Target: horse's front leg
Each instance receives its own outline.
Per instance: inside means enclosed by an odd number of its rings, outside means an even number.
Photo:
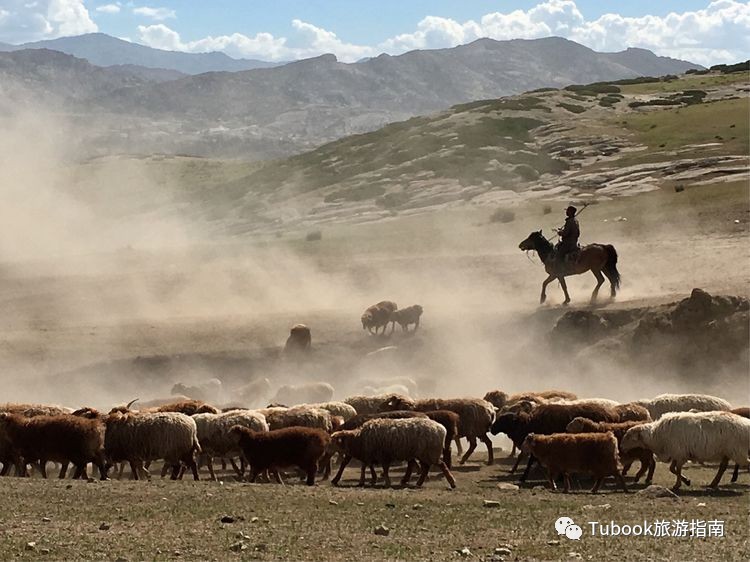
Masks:
[[[558,278],[563,291],[565,296],[565,301],[564,299],[563,305],[567,305],[570,301],[569,293],[568,292],[567,287],[564,276],[561,276]]]
[[[540,299],[540,304],[544,304],[546,300],[546,289],[549,283],[551,283],[555,278],[556,277],[550,274],[546,280],[542,283],[542,289]]]

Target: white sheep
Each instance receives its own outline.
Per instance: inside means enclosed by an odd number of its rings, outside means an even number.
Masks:
[[[219,414],[196,414],[192,417],[196,424],[198,437],[209,472],[212,480],[216,480],[213,465],[213,457],[229,458],[234,469],[241,478],[243,471],[237,467],[234,458],[241,455],[238,438],[229,431],[233,426],[238,425],[245,427],[257,432],[269,431],[265,416],[258,412],[247,410],[234,410],[230,412]]]
[[[382,394],[376,395],[355,395],[345,398],[344,402],[354,407],[358,414],[370,414],[379,412],[382,405],[395,396],[407,398],[409,397],[406,395]]]
[[[283,404],[287,406],[292,406],[307,403],[329,402],[333,399],[334,389],[329,383],[321,382],[315,382],[313,383],[305,383],[297,385],[284,385],[279,387],[275,395],[271,400],[272,403]]]
[[[408,418],[404,419],[374,419],[367,422],[357,429],[335,432],[332,437],[333,447],[344,453],[344,458],[332,482],[335,486],[340,479],[344,469],[353,457],[363,462],[360,485],[364,484],[365,467],[380,463],[383,468],[383,476],[386,486],[390,488],[389,468],[393,461],[410,461],[407,470],[401,482],[402,486],[408,483],[415,461],[420,461],[421,471],[417,486],[422,486],[432,465],[438,465],[451,486],[455,488],[455,479],[445,464],[442,457],[446,430],[440,423],[424,418]]]
[[[686,412],[693,410],[704,412],[709,411],[728,411],[732,408],[728,401],[710,395],[696,394],[663,394],[650,399],[646,399],[633,402],[647,408],[653,420],[658,420],[660,417],[669,412]]]
[[[356,409],[352,406],[344,402],[334,401],[327,402],[306,404],[299,405],[300,407],[309,408],[316,408],[326,410],[333,416],[338,416],[342,418],[344,422],[357,415]]]
[[[689,460],[703,462],[720,460],[721,464],[715,477],[709,486],[713,488],[717,487],[730,459],[742,466],[749,464],[748,451],[750,444],[750,420],[728,412],[714,411],[693,413],[687,412],[667,413],[657,421],[636,426],[626,432],[620,444],[622,450],[626,451],[639,447],[651,450],[661,462],[670,462],[670,471],[678,477],[672,490],[678,490],[682,482],[682,466]]]

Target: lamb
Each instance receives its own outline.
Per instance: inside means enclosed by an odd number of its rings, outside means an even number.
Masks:
[[[564,474],[564,492],[570,492],[570,473],[591,473],[596,480],[591,492],[596,494],[606,476],[614,476],[624,491],[628,492],[625,482],[619,471],[617,439],[610,431],[606,433],[593,433],[538,435],[531,433],[524,440],[521,450],[529,454],[547,468],[549,484],[552,490],[556,489],[555,480],[560,473]]]
[[[437,410],[451,410],[459,416],[459,426],[458,437],[466,437],[470,446],[459,462],[463,465],[476,448],[478,438],[486,445],[488,453],[487,465],[492,465],[494,461],[492,443],[487,434],[494,420],[495,410],[491,403],[484,400],[473,398],[441,399],[425,399],[415,400],[402,396],[393,396],[381,405],[381,410],[412,410],[426,412]]]
[[[416,487],[422,486],[432,465],[438,465],[452,488],[456,486],[455,479],[442,459],[446,431],[444,427],[435,421],[419,417],[403,419],[375,419],[368,421],[358,429],[339,431],[332,436],[332,446],[344,453],[344,458],[337,474],[332,481],[334,485],[338,484],[344,468],[354,457],[363,463],[360,481],[360,485],[364,484],[365,467],[377,463],[382,465],[385,485],[390,488],[389,468],[393,461],[410,461],[402,481],[403,486],[409,481],[415,460],[421,464],[421,472]]]
[[[216,378],[212,378],[204,382],[193,386],[187,386],[179,382],[173,386],[171,393],[189,396],[191,399],[202,400],[208,402],[220,402],[222,395],[222,382]]]
[[[344,399],[344,402],[354,407],[358,414],[370,414],[379,412],[382,405],[395,396],[399,397],[408,398],[406,395],[382,394],[370,396],[364,395],[355,395]]]
[[[102,480],[107,480],[107,469],[105,465],[104,446],[104,429],[99,421],[68,415],[61,415],[26,417],[22,415],[3,412],[0,416],[0,424],[1,432],[5,437],[9,446],[9,455],[21,474],[25,475],[26,463],[37,463],[42,477],[47,478],[46,467],[47,461],[61,462],[65,470],[69,462],[76,466],[75,479],[85,476],[86,466],[90,461],[97,466]],[[61,479],[65,473],[61,470]]]
[[[238,438],[239,445],[247,462],[251,466],[250,481],[254,482],[259,474],[268,470],[273,471],[278,482],[283,483],[277,469],[294,466],[298,467],[306,473],[306,484],[312,486],[314,483],[319,461],[326,455],[330,442],[330,435],[323,430],[304,427],[292,427],[262,432],[256,432],[238,425],[231,428],[230,432]]]
[[[423,312],[422,306],[418,305],[413,305],[406,308],[393,311],[390,317],[392,324],[392,333],[395,328],[395,324],[398,323],[404,332],[408,332],[408,326],[414,324],[414,332],[420,327],[420,319]]]
[[[331,401],[329,402],[306,404],[299,405],[300,407],[307,408],[314,408],[326,410],[333,416],[338,416],[342,418],[346,421],[357,415],[356,409],[352,406],[344,402]]]
[[[567,433],[600,433],[613,432],[619,444],[626,432],[631,428],[645,422],[637,421],[629,421],[616,423],[602,422],[595,422],[583,417],[576,417],[570,422],[566,428]],[[645,472],[648,471],[645,484],[651,484],[656,464],[653,454],[650,450],[642,448],[634,448],[627,452],[620,450],[620,459],[623,465],[622,475],[625,476],[629,468],[635,460],[639,460],[641,465],[639,470],[636,474],[634,482],[638,482]]]
[[[315,382],[296,385],[282,385],[277,391],[271,402],[280,404],[293,405],[308,403],[315,403],[328,402],[332,400],[334,392],[334,388],[329,384],[324,382]]]
[[[678,477],[672,490],[678,491],[682,483],[682,466],[689,460],[702,462],[720,460],[719,470],[708,487],[717,488],[730,459],[742,466],[749,465],[748,448],[750,441],[750,420],[729,412],[719,411],[693,413],[687,412],[668,413],[662,416],[656,421],[636,426],[627,431],[622,440],[621,445],[622,450],[627,451],[639,447],[646,448],[652,451],[661,462],[670,462],[670,471]]]
[[[232,465],[238,476],[242,477],[243,471],[237,468],[232,457],[241,455],[236,436],[229,431],[233,427],[239,425],[258,432],[268,431],[268,425],[263,414],[247,410],[237,410],[228,413],[216,414],[205,413],[192,416],[196,424],[198,440],[204,455],[211,479],[216,480],[213,465],[213,457],[230,458]]]
[[[395,302],[389,301],[382,301],[367,308],[361,317],[363,329],[367,329],[372,334],[377,334],[381,327],[384,335],[392,315],[398,308]]]
[[[199,478],[194,454],[202,452],[198,440],[196,423],[191,417],[177,412],[127,413],[113,412],[105,418],[105,452],[109,462],[129,462],[136,480],[141,472],[148,478],[148,471],[143,467],[143,463],[163,458],[167,464],[173,467],[172,479],[177,479],[181,462],[191,469],[195,480]]]
[[[639,400],[634,403],[645,407],[649,412],[653,420],[657,420],[667,413],[672,412],[686,412],[693,410],[702,412],[709,411],[727,411],[731,410],[731,405],[725,400],[710,395],[694,394],[663,394],[648,400]]]
[[[527,435],[531,433],[546,435],[557,433],[564,433],[568,424],[576,417],[583,417],[596,421],[619,422],[619,415],[613,408],[594,403],[577,403],[548,403],[539,405],[530,414],[525,412],[517,413],[510,412],[498,415],[491,429],[492,434],[505,433],[516,446],[520,448]],[[534,462],[534,458],[532,455],[520,480],[525,481]],[[511,471],[513,474],[518,466],[521,455]]]

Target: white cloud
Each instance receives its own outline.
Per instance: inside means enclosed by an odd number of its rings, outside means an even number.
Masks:
[[[39,0],[32,2],[25,0],[1,0],[2,8],[0,8],[0,41],[12,43],[19,43],[94,32],[98,30],[82,0]]]
[[[551,36],[563,36],[600,51],[617,51],[632,47],[649,48],[658,54],[692,61],[707,65],[722,62],[733,62],[747,58],[750,52],[750,1],[716,0],[700,10],[656,16],[627,17],[610,13],[593,20],[587,20],[578,8],[574,0],[546,0],[527,10],[488,13],[479,19],[460,22],[449,18],[428,16],[421,20],[413,32],[400,34],[373,46],[347,43],[330,31],[297,19],[291,22],[291,34],[287,37],[276,37],[266,32],[250,36],[237,33],[183,42],[178,33],[163,25],[139,27],[140,40],[150,45],[196,52],[201,51],[219,50],[236,57],[262,58],[268,60],[291,60],[332,52],[341,60],[349,62],[381,53],[398,54],[411,50],[453,47],[484,37],[502,40],[521,38],[530,39]]]
[[[133,8],[133,14],[149,18],[157,21],[161,21],[172,18],[176,18],[176,12],[172,9],[160,7],[155,8],[153,7],[143,6],[145,7],[137,7]]]
[[[99,13],[112,14],[118,14],[121,10],[119,3],[115,4],[107,4],[98,6],[94,9]]]

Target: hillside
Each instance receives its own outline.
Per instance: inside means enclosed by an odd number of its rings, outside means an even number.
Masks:
[[[10,65],[3,76],[10,89],[15,84],[23,91],[32,75],[31,93],[45,91],[44,99],[55,98],[54,107],[64,106],[71,119],[85,121],[86,129],[74,133],[88,154],[137,153],[187,154],[255,160],[291,155],[349,135],[375,130],[389,123],[445,109],[455,104],[519,93],[534,88],[635,77],[659,67],[672,74],[696,67],[689,63],[656,56],[649,51],[633,50],[618,54],[598,53],[566,39],[551,38],[534,40],[495,41],[486,39],[450,49],[415,51],[394,57],[385,55],[355,64],[339,63],[332,54],[275,67],[241,72],[213,72],[175,79],[165,71],[146,72],[146,68],[98,67],[42,49],[37,56],[28,55],[29,50],[3,54],[10,60],[19,57],[15,76]],[[116,72],[122,87],[85,89],[87,84],[105,71]],[[92,77],[81,75],[74,97],[66,86],[70,67],[91,73]],[[27,104],[27,96],[15,96]]]

